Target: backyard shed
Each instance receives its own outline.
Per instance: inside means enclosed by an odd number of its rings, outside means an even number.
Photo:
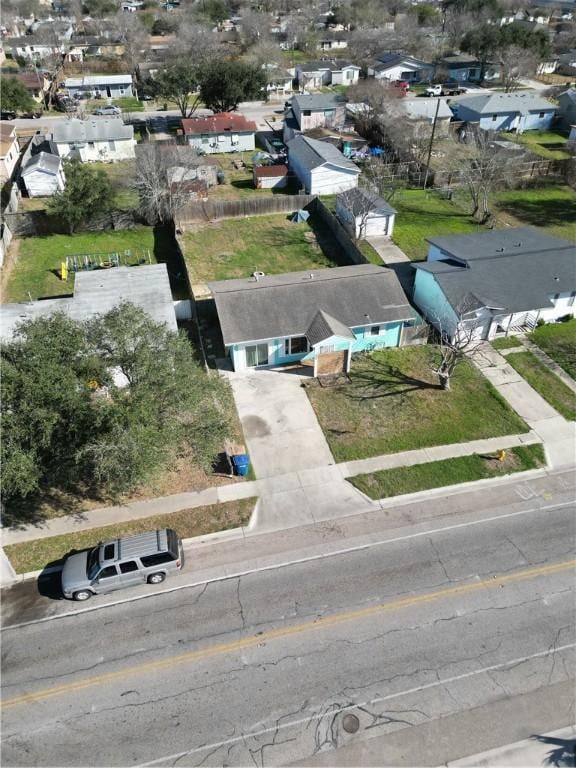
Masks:
[[[21,171],[21,177],[27,193],[29,197],[34,197],[51,196],[64,190],[65,184],[65,178],[62,159],[58,156],[44,152],[40,152],[32,157],[26,165]]]
[[[361,188],[355,188],[338,195],[336,203],[336,215],[341,222],[353,235],[357,239],[363,239],[373,236],[392,236],[396,212],[384,199]]]
[[[284,164],[272,165],[255,166],[253,172],[254,186],[259,189],[282,188],[287,185],[288,167]]]

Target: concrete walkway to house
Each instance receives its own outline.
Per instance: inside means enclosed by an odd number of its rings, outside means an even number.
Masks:
[[[392,242],[390,238],[385,236],[374,236],[366,238],[367,242],[371,245],[381,258],[383,262],[387,265],[410,262],[410,260],[398,246]]]
[[[497,351],[488,343],[482,343],[472,357],[474,363],[515,411],[521,416],[544,444],[550,464],[555,468],[576,464],[576,423],[565,419],[513,369],[504,356]]]

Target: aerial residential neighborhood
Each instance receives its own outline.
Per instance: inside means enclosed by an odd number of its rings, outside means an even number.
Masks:
[[[2,766],[352,766],[575,766],[576,640],[576,4],[575,0],[315,0],[307,5],[243,0],[4,0],[0,22],[0,272],[2,745]]]

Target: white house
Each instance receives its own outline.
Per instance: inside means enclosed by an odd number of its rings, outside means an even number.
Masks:
[[[2,45],[6,53],[10,53],[13,59],[23,58],[35,61],[44,59],[50,56],[55,56],[64,54],[67,47],[65,43],[56,41],[52,42],[47,41],[31,36],[26,36],[18,38],[4,39]]]
[[[257,128],[255,123],[246,119],[242,114],[227,112],[205,117],[195,117],[182,120],[183,131],[190,146],[195,148],[198,152],[209,154],[231,152],[253,151],[255,147],[255,133]]]
[[[296,76],[300,89],[317,89],[327,85],[342,85],[347,86],[357,84],[360,72],[360,67],[344,61],[325,60],[313,61],[296,65]]]
[[[14,127],[2,122],[0,125],[0,182],[2,184],[11,178],[19,158],[20,151]]]
[[[69,95],[80,94],[93,94],[96,96],[115,98],[134,95],[132,75],[129,73],[124,74],[98,74],[67,78],[64,81],[63,86]]]
[[[40,197],[51,196],[58,192],[63,191],[65,187],[65,178],[62,159],[58,156],[44,152],[40,152],[31,158],[25,167],[21,170],[20,175],[22,179],[27,193],[29,197]]]
[[[349,160],[333,145],[327,142],[319,141],[302,135],[298,135],[288,143],[288,155],[289,167],[297,177],[308,194],[328,195],[346,191],[357,186],[360,169],[353,162]]]
[[[368,76],[393,82],[399,80],[410,82],[415,82],[428,81],[433,77],[434,71],[434,65],[404,54],[395,52],[382,52],[376,59],[367,69]]]
[[[121,117],[93,117],[84,121],[76,119],[55,121],[51,141],[56,154],[63,158],[77,159],[84,162],[107,161],[111,162],[119,160],[131,159],[135,158],[135,147],[134,130],[133,126],[125,125]]]
[[[450,106],[458,120],[468,122],[477,123],[482,130],[489,130],[515,131],[522,134],[525,130],[548,130],[552,124],[557,108],[554,104],[541,96],[537,91],[518,91],[510,93],[493,92],[454,99],[450,101]]]
[[[451,336],[455,335],[461,323],[472,329],[476,338],[489,339],[532,330],[538,321],[553,322],[562,316],[576,315],[576,248],[574,244],[530,227],[524,227],[461,235],[427,238],[430,245],[427,261],[412,265],[416,271],[413,299],[428,321]]]
[[[336,202],[336,216],[340,221],[356,239],[364,239],[368,237],[383,236],[389,237],[392,235],[395,221],[396,210],[382,198],[358,187],[338,195]]]

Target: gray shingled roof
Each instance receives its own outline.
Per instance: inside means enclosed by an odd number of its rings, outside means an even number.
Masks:
[[[21,175],[25,176],[32,171],[42,171],[53,175],[57,174],[62,164],[61,158],[55,155],[45,152],[41,152],[31,157],[31,158],[26,165],[21,171]]]
[[[345,325],[338,320],[322,310],[318,310],[305,334],[312,348],[317,344],[333,336],[354,340],[355,338],[354,333]]]
[[[336,61],[326,60],[318,60],[316,61],[312,61],[297,65],[297,68],[304,72],[308,72],[326,70],[330,70],[331,72],[340,71],[345,68],[353,67],[357,69],[361,68],[355,65],[350,62],[341,60]]]
[[[509,312],[519,312],[550,308],[552,303],[549,297],[554,294],[576,291],[576,248],[549,251],[544,254],[537,252],[503,256],[498,259],[477,259],[467,267],[439,262],[426,262],[413,267],[432,273],[452,307],[457,309],[465,304],[470,308],[470,298],[475,297],[474,305]]]
[[[563,239],[550,235],[539,229],[528,227],[521,227],[501,230],[493,230],[467,234],[432,237],[426,238],[427,242],[436,246],[449,255],[466,262],[480,258],[490,258],[499,257],[505,254],[512,254],[540,252],[565,248],[574,248],[573,244]]]
[[[93,117],[88,120],[83,121],[76,119],[55,121],[52,134],[52,142],[57,143],[83,142],[90,141],[129,140],[134,138],[134,128],[130,125],[125,125],[121,117]]]
[[[554,104],[533,91],[522,91],[520,92],[507,93],[495,92],[458,98],[456,103],[479,114],[495,114],[512,112],[513,113],[527,114],[536,111],[548,111],[557,109]]]
[[[339,104],[345,101],[343,98],[336,94],[312,94],[308,95],[300,95],[292,97],[292,105],[297,104],[301,111],[307,110],[314,111],[321,111],[333,109]]]
[[[320,309],[348,329],[365,325],[412,319],[417,316],[407,300],[394,271],[377,265],[363,264],[323,269],[313,272],[298,272],[267,276],[257,280],[250,278],[209,283],[217,308],[225,345],[288,336],[305,336]]]
[[[320,141],[308,137],[303,135],[298,135],[287,143],[289,158],[296,157],[301,165],[311,170],[328,163],[360,174],[358,166],[344,156],[338,148],[328,142]]]
[[[74,294],[73,298],[43,300],[22,304],[8,304],[0,306],[0,339],[9,340],[13,337],[15,326],[24,320],[48,316],[58,311],[63,311],[74,320],[85,320],[97,314],[105,313],[124,301],[132,303],[142,308],[155,322],[164,324],[171,330],[176,331],[177,327],[167,269],[164,263],[131,267],[119,267],[103,270],[80,272],[75,275]]]

